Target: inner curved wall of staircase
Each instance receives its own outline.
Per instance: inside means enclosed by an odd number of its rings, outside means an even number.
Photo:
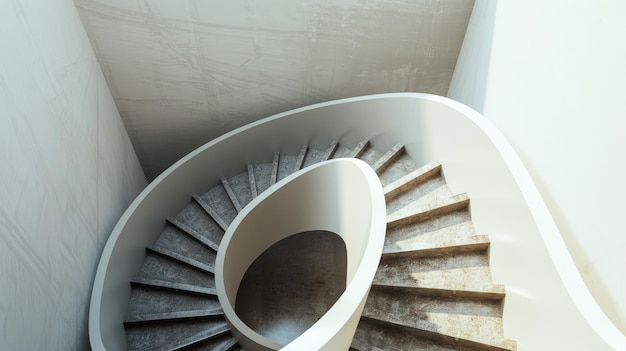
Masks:
[[[147,183],[74,5],[71,0],[50,2],[17,0],[0,2],[0,40],[2,47],[0,57],[0,350],[84,350],[89,348],[87,328],[88,307],[93,277],[102,249],[118,218]]]
[[[274,244],[260,255],[248,268],[239,286],[235,307],[235,311],[242,321],[257,333],[275,342],[285,345],[292,341],[309,328],[331,308],[346,288],[347,256],[345,243],[337,233],[326,231],[308,231],[294,234]]]
[[[626,104],[624,97],[626,43],[622,38],[626,36],[626,23],[623,15],[626,11],[626,3],[618,1],[547,2],[539,0],[525,1],[502,1],[478,0],[476,4],[459,58],[448,96],[476,109],[497,126],[511,142],[528,168],[550,210],[587,285],[605,312],[622,332],[626,334],[626,285],[622,283],[626,264],[626,236],[623,229],[626,225],[626,181],[626,165],[622,162],[626,141],[623,135],[626,128]]]

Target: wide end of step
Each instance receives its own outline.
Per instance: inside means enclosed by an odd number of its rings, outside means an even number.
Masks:
[[[457,195],[452,196],[443,203],[433,205],[433,207],[422,209],[412,213],[408,213],[402,209],[395,212],[387,216],[387,221],[388,227],[392,227],[429,219],[439,215],[446,214],[469,207],[470,197],[465,193]]]

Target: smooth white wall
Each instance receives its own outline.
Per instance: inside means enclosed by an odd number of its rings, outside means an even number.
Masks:
[[[587,285],[605,312],[622,332],[626,331],[626,283],[623,278],[626,271],[626,231],[626,165],[623,160],[626,149],[626,101],[623,88],[626,81],[626,23],[623,19],[626,12],[626,2],[617,0],[545,1],[541,0],[507,1],[477,0],[449,91],[448,96],[475,108],[493,122],[509,139],[525,163],[548,205]]]
[[[145,185],[146,181],[75,8],[71,0],[50,1],[15,0],[0,2],[0,346],[0,350],[88,350],[87,329],[88,304],[94,273],[103,245],[121,213]]]

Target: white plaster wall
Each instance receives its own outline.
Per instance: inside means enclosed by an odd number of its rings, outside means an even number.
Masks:
[[[448,96],[469,105],[485,115],[508,137],[525,163],[548,205],[588,287],[605,312],[622,332],[626,332],[626,254],[626,167],[623,154],[626,150],[626,100],[623,95],[626,78],[626,24],[624,17],[626,2],[615,0],[554,1],[532,0],[505,1],[477,0],[449,91]]]
[[[445,95],[454,69],[474,0],[398,0],[394,1],[330,0],[231,0],[227,1],[167,0],[75,0],[115,100],[148,178],[153,178],[190,151],[224,133],[261,118],[291,109],[329,100],[384,92],[421,92]]]
[[[72,1],[13,0],[0,2],[0,325],[0,350],[88,350],[87,329],[88,305],[94,273],[103,245],[122,212],[147,183]]]

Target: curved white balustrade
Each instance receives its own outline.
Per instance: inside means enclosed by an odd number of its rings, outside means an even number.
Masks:
[[[473,221],[478,232],[488,234],[491,240],[491,266],[494,282],[506,285],[507,293],[504,315],[505,338],[518,341],[518,350],[588,349],[593,350],[626,350],[626,338],[606,317],[587,290],[552,218],[525,168],[508,142],[487,120],[466,106],[446,98],[423,94],[385,94],[346,99],[314,105],[273,116],[235,130],[208,143],[186,156],[163,173],[145,189],[131,205],[115,227],[104,249],[95,279],[90,309],[90,339],[93,350],[124,350],[126,346],[123,324],[130,295],[129,282],[141,266],[145,253],[145,246],[155,241],[165,225],[164,218],[177,214],[189,201],[192,194],[204,192],[217,183],[220,176],[236,174],[247,163],[269,162],[265,157],[279,151],[296,154],[304,143],[322,150],[333,138],[352,146],[367,137],[377,149],[388,149],[397,143],[403,144],[410,156],[420,164],[434,160],[443,164],[446,180],[453,192],[466,191],[470,195]]]
[[[277,350],[347,350],[350,345],[382,253],[386,227],[385,201],[380,181],[372,168],[363,161],[352,159],[338,159],[321,163],[295,173],[282,180],[253,200],[235,219],[224,236],[217,255],[215,276],[218,296],[232,332],[247,351]],[[236,314],[234,308],[237,291],[245,273],[254,260],[272,245],[291,235],[314,230],[329,231],[338,234],[345,242],[347,253],[347,266],[346,289],[333,306],[312,326],[300,336],[285,347],[258,334],[243,323]]]

